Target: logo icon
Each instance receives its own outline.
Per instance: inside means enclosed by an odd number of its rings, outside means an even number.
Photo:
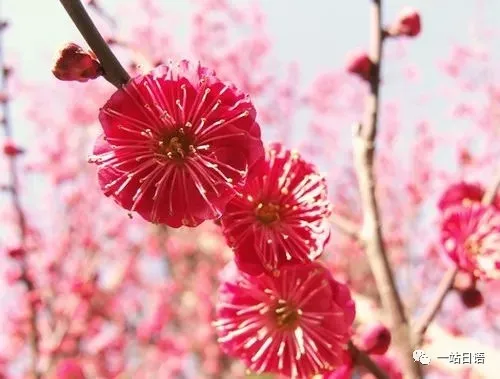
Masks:
[[[422,350],[415,350],[412,355],[415,362],[419,362],[423,365],[429,365],[431,360],[429,356]]]

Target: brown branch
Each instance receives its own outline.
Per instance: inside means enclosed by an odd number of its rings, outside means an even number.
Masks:
[[[130,77],[111,50],[97,29],[92,20],[86,11],[80,0],[59,0],[77,28],[99,60],[104,70],[104,77],[117,88],[129,81]]]
[[[371,0],[371,47],[370,56],[372,63],[372,70],[369,82],[370,90],[366,103],[366,112],[364,124],[356,130],[353,150],[363,212],[363,221],[362,236],[365,242],[367,256],[381,299],[384,310],[390,317],[390,325],[394,344],[399,353],[405,378],[412,379],[422,378],[421,367],[412,360],[412,346],[408,322],[402,302],[398,293],[393,275],[383,242],[379,209],[375,192],[374,161],[380,97],[379,92],[380,77],[382,58],[383,33],[381,0]]]
[[[500,169],[499,171],[491,186],[489,188],[484,195],[482,199],[482,204],[487,205],[491,205],[495,200],[497,194],[500,188]]]
[[[500,362],[500,350],[465,336],[455,336],[445,329],[433,323],[429,327],[426,335],[426,339],[421,347],[430,358],[441,356],[452,348],[455,351],[473,351],[484,352],[487,358],[485,364],[475,365],[471,367],[474,378],[494,378],[498,377],[498,362]],[[386,324],[388,322],[387,315],[383,313],[379,310],[376,302],[364,295],[353,292],[352,294],[356,304],[356,322],[363,324],[370,324],[376,321]],[[463,366],[456,364],[444,359],[432,359],[431,364],[431,368],[438,368],[448,373],[450,377],[459,377],[463,372]]]
[[[363,366],[367,370],[373,374],[377,379],[389,379],[388,375],[369,357],[369,355],[360,350],[349,340],[348,346],[348,350],[354,362],[358,365]]]
[[[458,270],[456,267],[451,267],[444,275],[441,280],[436,291],[435,296],[426,307],[421,316],[418,322],[416,322],[414,329],[414,336],[415,345],[420,345],[425,334],[430,324],[439,311],[446,296],[452,287]]]
[[[27,228],[26,217],[21,204],[19,177],[17,169],[17,156],[15,154],[6,156],[8,162],[8,186],[11,197],[11,201],[17,220],[17,227],[19,247],[25,250],[26,248]],[[4,61],[3,31],[0,31],[0,63],[1,77],[0,92],[8,96],[5,100],[1,102],[2,115],[1,122],[5,137],[10,139],[13,135],[10,119],[10,111],[8,95],[8,78],[11,73]],[[37,313],[36,306],[30,301],[29,306],[30,312],[29,319],[30,331],[28,337],[31,356],[31,374],[36,379],[42,378],[37,368],[39,356],[39,335],[37,327]],[[28,292],[33,293],[35,289],[35,285],[28,273],[28,264],[26,254],[20,261],[21,274],[20,281],[25,285]]]
[[[414,341],[416,345],[420,345],[427,329],[439,311],[446,296],[452,288],[455,277],[458,271],[458,267],[452,267],[446,272],[438,286],[434,299],[428,304],[421,317],[415,325],[414,332]],[[500,174],[497,176],[488,190],[484,195],[482,199],[482,204],[487,205],[492,204],[495,199],[497,193],[500,186]]]

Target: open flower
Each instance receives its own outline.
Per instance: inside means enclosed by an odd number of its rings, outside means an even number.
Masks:
[[[309,378],[314,375],[328,372],[344,363],[344,355],[355,313],[355,307],[347,287],[335,281],[328,270],[319,263],[313,262],[284,267],[279,277],[266,274],[252,276],[240,271],[231,263],[226,267],[221,276],[222,281],[217,304],[215,325],[219,335],[219,340],[225,352],[232,356],[242,359],[249,369],[257,373],[265,372],[285,375],[294,378]]]
[[[474,274],[476,277],[486,279],[496,279],[500,278],[500,211],[496,208],[492,206],[485,206],[478,203],[462,207],[457,206],[452,208],[446,213],[442,224],[441,233],[441,238],[442,244],[449,257],[463,270]]]
[[[451,185],[446,189],[439,199],[438,204],[438,208],[442,211],[444,211],[452,206],[459,205],[468,205],[472,203],[476,203],[481,202],[483,196],[485,192],[484,188],[480,184],[476,183],[470,183],[462,181]]]
[[[97,141],[90,161],[99,164],[99,182],[105,194],[114,198],[116,202],[126,209],[137,212],[148,221],[166,224],[173,227],[198,225],[205,220],[218,218],[226,204],[245,184],[251,166],[264,155],[259,126],[255,121],[256,112],[248,97],[230,84],[221,82],[212,71],[199,65],[195,67],[187,61],[182,61],[177,65],[172,64],[160,66],[147,74],[138,76],[115,92],[101,110],[99,117],[104,133]]]
[[[316,172],[315,167],[305,161],[297,153],[284,149],[280,144],[272,144],[268,150],[266,160],[255,166],[253,177],[242,190],[242,196],[236,196],[227,206],[221,220],[223,231],[228,243],[234,250],[236,263],[240,269],[253,275],[257,275],[265,271],[278,273],[279,268],[285,264],[312,261],[320,255],[330,235],[330,226],[327,218],[330,212],[330,204],[327,199],[327,190],[324,178]]]

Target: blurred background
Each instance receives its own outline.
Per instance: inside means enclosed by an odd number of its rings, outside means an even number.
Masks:
[[[7,378],[25,378],[36,352],[40,369],[50,378],[59,363],[72,358],[90,378],[238,378],[247,374],[241,364],[220,352],[212,326],[218,271],[233,257],[220,234],[218,226],[208,222],[198,229],[169,229],[145,223],[139,216],[130,217],[98,190],[95,169],[86,162],[100,128],[96,114],[115,89],[102,79],[87,83],[58,82],[51,73],[55,55],[62,44],[70,41],[87,46],[58,1],[1,0],[0,17],[10,25],[2,32],[1,56],[10,69],[8,84],[9,123],[16,142],[27,151],[17,161],[21,203],[26,219],[26,256],[0,255],[0,372]],[[369,49],[369,14],[367,1],[233,0],[100,0],[87,2],[88,11],[129,73],[145,71],[172,58],[198,60],[249,93],[256,104],[265,142],[281,141],[315,163],[326,174],[335,213],[356,223],[361,217],[351,154],[352,125],[362,118],[366,84],[345,71],[350,54]],[[382,105],[377,171],[386,242],[407,307],[418,316],[447,267],[438,243],[436,200],[447,186],[459,180],[478,181],[488,187],[500,154],[500,45],[498,31],[500,3],[494,0],[463,1],[391,0],[384,3],[384,22],[390,25],[405,6],[417,7],[422,17],[422,34],[414,39],[397,39],[386,43],[382,76]],[[435,354],[446,355],[459,348],[461,353],[487,351],[484,365],[457,365],[433,358],[426,378],[494,378],[499,345],[500,286],[495,282],[482,285],[484,304],[471,310],[455,292],[448,297],[437,320],[439,341],[431,341]],[[380,302],[363,252],[351,238],[332,226],[332,239],[323,258],[339,281],[347,282],[358,298],[359,330],[372,321],[363,304]],[[4,183],[8,183],[7,160],[0,160],[0,247],[5,252],[19,244],[17,216]],[[26,292],[23,269],[35,285]],[[33,326],[39,337],[33,350]]]

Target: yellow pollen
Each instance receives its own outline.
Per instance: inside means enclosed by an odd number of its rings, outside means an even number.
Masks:
[[[462,205],[465,207],[471,206],[473,203],[473,201],[467,198],[464,198],[462,201]]]
[[[277,326],[281,329],[294,330],[299,325],[301,312],[294,306],[283,300],[279,300],[275,306],[272,311],[272,316]]]
[[[195,147],[191,144],[191,139],[185,132],[181,127],[177,133],[166,136],[158,142],[158,153],[159,153],[165,156],[169,159],[180,161],[184,160],[188,155],[196,152]]]
[[[475,238],[473,238],[469,237],[464,243],[464,248],[468,254],[472,255],[473,256],[479,255],[481,252],[481,241]]]
[[[257,219],[264,224],[270,224],[275,222],[280,219],[280,206],[272,203],[264,203],[260,202],[256,207],[255,212]]]

